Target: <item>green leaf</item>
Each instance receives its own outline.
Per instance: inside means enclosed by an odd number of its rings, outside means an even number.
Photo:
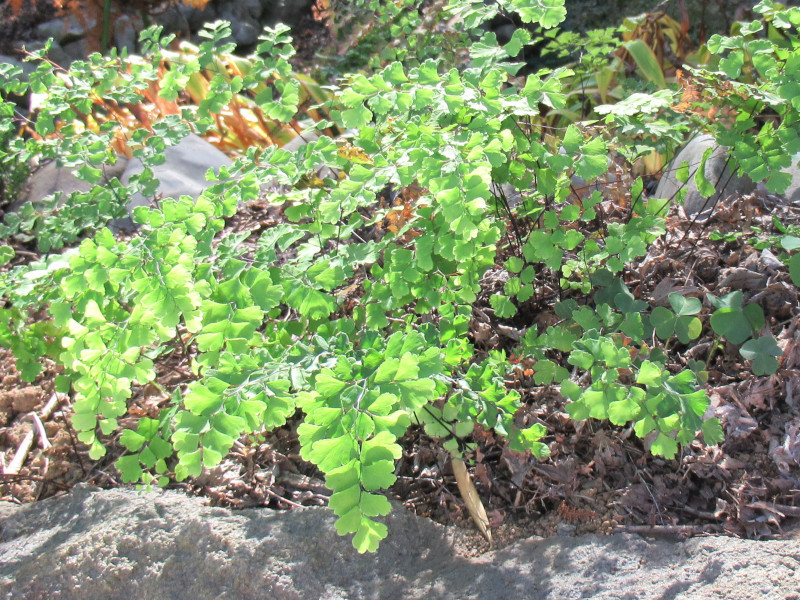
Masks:
[[[673,312],[666,308],[658,306],[654,308],[650,316],[650,322],[656,331],[656,335],[662,340],[668,340],[673,334],[675,330],[676,318]]]
[[[362,466],[362,480],[364,489],[369,490],[387,489],[396,482],[396,476],[394,475],[395,465],[393,461],[385,460],[381,460]],[[375,516],[379,514],[388,514],[388,510],[387,513],[380,513],[370,514],[367,516]]]
[[[123,482],[128,483],[135,483],[140,481],[143,474],[138,455],[128,455],[120,457],[116,462],[115,465],[122,477]]]
[[[395,381],[402,381],[416,379],[419,374],[419,361],[418,357],[409,352],[405,352],[400,358],[394,378]]]
[[[7,245],[0,245],[0,266],[7,264],[16,254],[13,248]]]
[[[523,22],[528,23],[539,23],[544,29],[550,29],[555,27],[565,19],[566,15],[566,10],[564,7],[564,0],[511,0],[510,5],[511,9],[518,13]]]
[[[792,281],[796,286],[800,287],[800,253],[793,255],[790,259],[789,264],[789,268],[790,276]]]
[[[755,339],[752,339],[743,344],[740,350],[740,354],[746,359],[752,361],[753,371],[754,375],[766,375],[775,373],[777,371],[779,364],[777,357],[782,356],[783,352],[778,345],[774,337],[770,335],[766,335]]]
[[[383,524],[364,517],[362,519],[358,529],[353,539],[353,545],[359,553],[373,552],[378,549],[379,542],[388,535],[388,528]]]
[[[637,383],[649,385],[661,384],[663,371],[661,367],[656,364],[646,360],[641,363],[636,379]]]
[[[212,391],[207,387],[199,383],[193,383],[190,387],[184,399],[184,406],[189,410],[196,415],[209,415],[218,410],[222,406],[223,400],[222,395]]]
[[[698,191],[703,198],[710,198],[715,192],[714,184],[709,181],[706,177],[706,171],[705,169],[706,163],[714,151],[714,147],[713,146],[706,149],[703,154],[700,164],[697,168],[694,179]]]
[[[524,267],[524,263],[522,259],[515,256],[510,256],[507,260],[505,264],[505,268],[509,271],[513,273],[520,273]]]
[[[662,69],[657,58],[646,42],[640,39],[636,39],[625,43],[623,45],[633,58],[639,69],[646,79],[654,83],[661,89],[667,88],[665,77]]]
[[[500,294],[495,294],[490,297],[490,304],[494,310],[497,317],[502,318],[509,318],[515,315],[517,311],[516,307],[508,296]]]
[[[650,451],[655,455],[662,456],[668,459],[672,459],[677,455],[678,446],[675,440],[660,432],[658,436],[651,446]]]
[[[342,119],[343,123],[346,128],[359,128],[370,123],[373,117],[373,113],[363,105],[358,107],[342,111]]]
[[[679,341],[684,344],[688,344],[699,337],[702,332],[702,323],[699,318],[691,316],[681,316],[676,320],[675,329]]]
[[[324,473],[332,469],[348,462],[356,455],[355,441],[349,433],[344,435],[320,440],[313,444],[309,457]]]
[[[391,511],[391,505],[386,497],[377,494],[367,493],[366,492],[361,494],[361,496],[359,504],[362,514],[368,517],[381,516],[388,515]]]
[[[702,310],[702,304],[699,299],[690,297],[687,298],[680,294],[674,292],[669,294],[669,301],[676,315],[696,315]]]
[[[780,243],[781,247],[789,251],[800,249],[800,237],[790,235],[786,235],[781,238]]]
[[[742,67],[744,63],[744,54],[740,49],[732,52],[726,57],[720,60],[719,67],[732,79],[736,79],[740,76]]]
[[[120,443],[126,447],[130,451],[135,452],[139,450],[146,441],[145,437],[137,432],[129,429],[126,429],[120,437]]]
[[[711,445],[718,444],[724,440],[724,433],[720,421],[716,418],[709,418],[702,423],[701,430],[706,444]]]
[[[336,378],[329,371],[320,373],[315,380],[315,390],[324,396],[331,397],[337,394],[346,388],[349,384]]]
[[[743,310],[736,308],[720,308],[713,313],[710,320],[711,325],[713,329],[718,335],[723,336],[730,342],[734,344],[740,344],[752,335],[752,328]]]
[[[634,399],[629,397],[623,400],[611,402],[608,408],[608,417],[612,424],[621,426],[634,419],[638,418],[641,411],[641,405]]]

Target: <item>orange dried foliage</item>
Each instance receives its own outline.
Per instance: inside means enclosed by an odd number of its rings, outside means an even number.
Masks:
[[[394,207],[387,214],[384,219],[385,227],[393,233],[397,233],[408,223],[417,216],[415,210],[417,206],[425,206],[419,204],[419,199],[428,191],[415,181],[400,190],[393,203]],[[405,233],[403,240],[407,242],[421,234],[419,230],[412,229]],[[380,208],[388,208],[388,202],[385,197],[380,197]]]
[[[400,200],[395,203],[396,208],[395,208],[388,212],[385,218],[387,225],[387,229],[395,234],[410,221],[414,216],[413,208],[410,202]]]
[[[17,16],[21,13],[23,5],[23,0],[8,0],[13,14]]]
[[[189,7],[198,9],[203,10],[206,6],[211,0],[182,0],[183,4]]]
[[[331,17],[331,4],[330,0],[316,0],[315,4],[312,7],[312,16],[315,21],[319,22],[323,22],[327,20]]]
[[[339,145],[337,152],[339,156],[355,163],[373,165],[374,163],[370,156],[362,149],[354,146],[346,141]]]
[[[572,524],[584,522],[597,517],[597,513],[594,511],[586,509],[581,509],[571,506],[566,502],[562,502],[559,506],[557,510],[558,515],[562,517],[566,521]]]
[[[736,116],[735,110],[727,106],[723,107],[721,111],[717,105],[708,103],[713,99],[723,98],[733,93],[733,88],[729,82],[719,82],[710,92],[704,96],[703,91],[708,91],[699,85],[690,74],[678,69],[676,73],[677,80],[683,89],[681,101],[672,108],[678,112],[685,113],[690,112],[706,118],[713,122],[718,121],[723,122],[732,121]]]
[[[702,100],[702,94],[694,87],[691,75],[678,68],[676,72],[677,79],[683,90],[682,97],[680,103],[672,108],[678,112],[685,113],[693,109],[695,104]]]

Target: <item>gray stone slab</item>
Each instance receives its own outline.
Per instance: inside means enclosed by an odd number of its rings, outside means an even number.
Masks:
[[[162,198],[178,198],[185,195],[196,199],[210,183],[206,179],[206,173],[210,168],[218,172],[220,167],[232,165],[231,159],[211,144],[195,134],[191,134],[175,145],[165,150],[165,162],[152,168],[154,176],[160,182],[156,194]],[[131,159],[122,175],[121,183],[127,186],[133,175],[141,173],[145,168],[139,159]],[[132,195],[127,208],[130,215],[137,206],[151,206],[154,198],[147,198],[139,193]],[[132,228],[132,221],[118,220],[113,225],[122,229]]]
[[[56,161],[49,161],[34,173],[28,181],[27,194],[9,207],[9,211],[19,210],[24,204],[31,203],[39,206],[45,198],[53,196],[56,192],[62,192],[65,199],[73,192],[89,192],[95,185],[79,179],[74,175],[75,168],[57,166]],[[105,165],[101,167],[103,174],[101,185],[121,176],[128,163],[127,159],[119,156],[115,165]]]
[[[563,600],[572,599],[621,600],[800,599],[800,542],[793,540],[760,542],[718,537],[699,538],[681,542],[625,534],[524,540],[473,559],[460,557],[454,548],[452,530],[416,517],[397,506],[387,521],[390,533],[376,554],[358,555],[348,539],[336,535],[332,513],[322,508],[280,513],[264,509],[234,511],[206,506],[201,499],[173,491],[142,493],[127,489],[101,491],[80,485],[68,495],[21,507],[0,503],[0,594],[13,599],[126,599],[152,600],[345,599],[466,599]]]
[[[711,209],[719,199],[751,193],[756,190],[756,184],[745,175],[731,175],[727,159],[729,149],[717,145],[713,137],[707,133],[692,138],[677,155],[670,164],[661,179],[655,193],[656,198],[673,198],[681,188],[686,187],[687,191],[684,201],[685,212],[689,216]],[[694,175],[702,161],[703,154],[710,146],[714,149],[705,166],[705,178],[715,185],[716,191],[708,200],[701,196],[694,181]],[[684,162],[688,162],[690,179],[685,183],[678,181],[675,174]]]

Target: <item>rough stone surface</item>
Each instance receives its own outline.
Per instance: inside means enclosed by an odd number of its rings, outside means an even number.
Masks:
[[[727,163],[728,150],[724,147],[718,146],[711,135],[704,134],[691,139],[673,160],[659,182],[654,196],[661,198],[672,198],[683,187],[688,188],[684,201],[684,208],[687,215],[691,216],[712,208],[720,197],[725,198],[732,195],[736,196],[751,193],[756,189],[756,185],[746,176],[731,176]],[[716,193],[707,199],[701,196],[694,181],[694,175],[702,160],[703,154],[709,146],[716,148],[705,164],[705,178],[716,186]],[[689,179],[685,184],[678,181],[675,175],[677,171],[684,162],[689,162]]]
[[[231,165],[232,161],[226,155],[211,144],[195,134],[190,134],[176,145],[165,149],[165,162],[152,168],[154,176],[160,183],[156,193],[163,198],[178,198],[185,195],[196,199],[208,185],[205,173],[211,168],[217,170],[221,167]],[[132,176],[141,173],[145,168],[139,159],[132,159],[128,164],[120,180],[123,185],[128,185]],[[130,214],[137,206],[151,206],[151,200],[138,193],[132,196],[127,208]],[[131,228],[133,223],[126,220],[117,220],[113,225],[123,229]]]
[[[291,27],[298,25],[303,17],[309,12],[315,0],[262,0],[261,4],[263,9],[261,17],[262,22],[272,25],[279,22],[283,23]]]
[[[26,203],[41,204],[44,199],[58,192],[62,192],[65,199],[73,192],[87,192],[92,189],[94,185],[79,179],[74,174],[74,168],[56,166],[56,161],[50,161],[34,173],[29,180],[27,195],[9,208],[10,212],[18,210]],[[114,178],[120,178],[128,163],[127,159],[119,156],[115,165],[106,165],[102,166],[103,178],[99,184],[107,183]]]
[[[210,2],[201,9],[183,4],[178,4],[177,9],[182,17],[188,24],[192,31],[196,31],[202,28],[205,23],[214,21],[217,15],[215,3]]]
[[[89,30],[96,28],[98,24],[96,20],[90,15],[79,18],[75,15],[71,15],[68,17],[55,19],[45,22],[39,24],[36,29],[36,34],[42,39],[54,38],[58,42],[63,44],[83,38]]]
[[[252,17],[249,7],[243,3],[222,5],[218,8],[219,12],[219,18],[230,22],[233,39],[238,46],[248,46],[255,43],[257,40],[262,28],[256,19]]]
[[[782,171],[790,174],[792,178],[790,184],[783,194],[789,202],[796,204],[800,204],[800,166],[797,165],[800,163],[800,154],[793,156],[792,165],[782,170]]]
[[[762,600],[800,600],[800,541],[751,541],[717,537],[699,538],[680,542],[629,535],[566,537],[522,541],[470,560],[455,553],[451,530],[416,517],[398,507],[388,519],[390,534],[376,555],[360,555],[334,531],[332,512],[319,508],[280,514],[263,508],[238,511],[208,507],[200,499],[172,491],[144,493],[123,489],[102,491],[80,485],[68,495],[21,507],[0,503],[0,594],[13,599],[173,599],[177,600],[290,599],[503,599],[560,600],[590,598],[597,600],[709,600],[713,599]]]
[[[143,27],[141,17],[122,14],[113,22],[113,41],[116,48],[121,51],[126,48],[129,54],[135,53],[137,48],[138,33]]]

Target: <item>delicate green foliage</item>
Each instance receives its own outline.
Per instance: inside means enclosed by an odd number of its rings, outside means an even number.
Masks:
[[[527,327],[512,352],[530,364],[534,384],[559,388],[571,417],[629,425],[654,453],[671,458],[700,433],[709,445],[722,441],[721,423],[707,414],[706,365],[694,359],[684,369],[667,360],[666,350],[692,344],[707,323],[751,361],[756,375],[775,372],[781,352],[759,307],[737,292],[709,300],[710,318],[699,299],[673,294],[654,308],[626,285],[628,270],[666,230],[665,201],[645,201],[642,179],[632,184],[628,217],[603,220],[603,185],[615,151],[631,161],[674,149],[690,126],[702,125],[730,147],[737,166],[775,189],[786,183],[780,171],[800,149],[796,82],[800,77],[794,12],[784,14],[765,1],[757,7],[771,24],[792,37],[756,39],[759,27],[745,24],[734,37],[710,39],[711,65],[692,74],[716,94],[697,103],[731,103],[737,117],[728,123],[679,106],[681,91],[669,88],[650,48],[636,40],[611,45],[610,36],[589,36],[586,64],[512,77],[521,66],[510,62],[533,37],[521,29],[503,46],[477,28],[503,11],[546,30],[564,20],[563,1],[452,0],[446,14],[459,17],[463,32],[441,36],[411,1],[332,3],[351,17],[376,9],[376,27],[364,34],[337,30],[355,46],[341,64],[358,65],[326,96],[291,70],[292,49],[286,28],[265,31],[255,55],[240,60],[225,56],[228,24],[212,23],[192,52],[173,53],[156,27],[143,32],[146,55],[127,66],[96,55],[58,76],[44,63],[31,77],[29,88],[44,98],[32,139],[20,143],[7,119],[0,119],[0,165],[19,172],[1,182],[10,191],[32,157],[57,157],[95,187],[90,192],[7,217],[5,235],[31,234],[45,251],[83,240],[63,253],[3,270],[0,344],[13,349],[24,379],[35,379],[45,356],[64,369],[60,385],[73,391],[73,426],[96,460],[126,414],[133,388],[155,381],[155,359],[174,351],[191,364],[193,382],[177,390],[158,418],[141,418],[118,438],[127,451],[116,463],[124,481],[163,484],[192,477],[219,463],[243,435],[256,435],[283,425],[299,411],[301,455],[324,472],[339,533],[351,535],[358,552],[374,551],[388,532],[381,519],[391,508],[381,491],[394,484],[400,437],[416,423],[456,456],[472,451],[475,425],[507,438],[510,447],[546,459],[545,427],[514,422],[522,397],[505,383],[512,365],[505,353],[480,347],[472,310],[479,300],[497,328]],[[240,153],[199,198],[162,198],[157,207],[135,209],[136,235],[118,239],[102,223],[120,213],[133,192],[152,199],[158,186],[151,168],[164,160],[164,150],[192,132],[213,136],[235,105],[274,119],[276,138],[310,110],[322,120],[302,123],[319,136],[293,153],[280,148],[239,146]],[[120,106],[137,105],[156,82],[163,103],[188,95],[197,101],[131,132],[110,119],[94,130],[84,127],[99,95]],[[624,66],[608,52],[623,47],[647,81],[616,104],[597,107],[605,123],[586,121],[573,92],[590,79],[603,103],[618,99],[613,82]],[[262,197],[284,220],[251,238],[250,232],[220,235],[240,203]],[[116,160],[112,147],[122,135],[147,168],[127,186],[101,182],[102,166]],[[555,289],[566,294],[553,308],[560,321],[540,330],[527,319]],[[1,115],[8,116],[7,94],[28,89],[0,65]],[[547,34],[559,52],[580,43],[577,37]],[[800,254],[784,255],[793,281],[800,281]],[[694,180],[705,197],[714,193],[701,164]],[[549,120],[566,120],[560,139],[550,138]],[[573,189],[579,177],[599,189],[584,195]],[[7,246],[1,246],[0,262],[20,261]],[[787,232],[782,243],[788,254],[799,243]],[[42,309],[49,317],[29,324],[31,312]],[[387,33],[406,43],[386,43]],[[309,108],[300,98],[326,105]]]

